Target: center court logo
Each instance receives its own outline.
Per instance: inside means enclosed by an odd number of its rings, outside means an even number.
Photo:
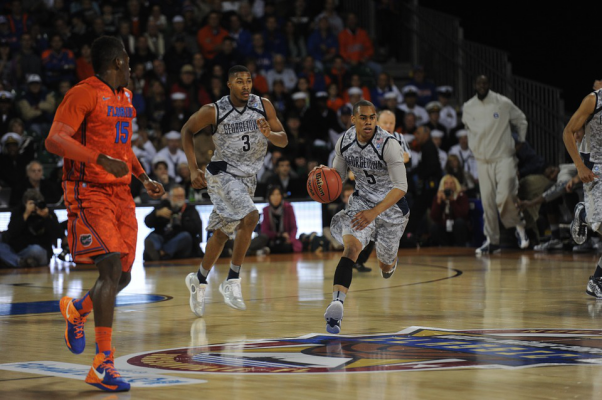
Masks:
[[[507,369],[556,365],[602,365],[602,330],[521,329],[517,330],[450,330],[422,327],[411,327],[397,333],[354,336],[309,335],[296,338],[287,338],[205,346],[206,347],[172,349],[128,356],[127,363],[134,366],[177,372],[202,373],[257,373],[261,374],[284,373],[335,373],[380,372],[474,368],[503,368]]]

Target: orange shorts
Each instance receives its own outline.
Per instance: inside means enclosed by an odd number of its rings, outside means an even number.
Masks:
[[[76,263],[92,264],[94,256],[115,252],[121,254],[122,271],[129,272],[134,261],[137,241],[137,223],[134,204],[129,185],[106,185],[80,182],[64,181],[63,184],[65,204],[68,212],[68,239],[71,252]]]

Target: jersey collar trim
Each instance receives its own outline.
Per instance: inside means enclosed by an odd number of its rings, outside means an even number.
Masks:
[[[248,102],[247,105],[246,103],[242,111],[239,111],[237,107],[233,104],[231,100],[230,95],[227,96],[229,102],[231,105],[234,111],[241,115],[246,111]]]
[[[98,75],[95,75],[95,77],[103,83],[111,90],[113,94],[117,94],[116,93],[123,90],[122,86],[116,89],[115,89],[108,83],[104,80]]]

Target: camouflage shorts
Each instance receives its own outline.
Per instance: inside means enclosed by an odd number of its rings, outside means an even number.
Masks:
[[[376,205],[357,196],[352,195],[346,208],[335,215],[331,222],[331,233],[334,238],[343,244],[343,236],[352,235],[361,242],[363,248],[373,239],[376,244],[376,254],[378,259],[386,265],[390,265],[394,263],[396,259],[400,241],[409,219],[409,208],[405,215],[399,206],[395,205],[379,215],[375,220],[362,230],[354,230],[351,226],[351,221],[356,214],[361,211],[372,208]]]
[[[207,190],[214,207],[210,216],[206,231],[213,231],[218,229],[228,235],[230,239],[234,239],[236,230],[241,220],[250,213],[258,210],[252,199],[257,184],[256,177],[238,177],[222,171],[214,176],[207,170],[205,174],[207,182]]]
[[[584,193],[584,201],[586,212],[586,221],[589,227],[594,231],[599,231],[602,227],[602,183],[601,178],[597,178],[592,182],[584,183],[583,187]],[[594,164],[592,171],[594,174],[599,175],[602,171],[602,165],[598,164]]]

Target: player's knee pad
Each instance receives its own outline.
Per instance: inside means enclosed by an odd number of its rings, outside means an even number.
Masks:
[[[346,257],[342,257],[335,271],[334,280],[334,285],[339,285],[349,289],[352,280],[353,268],[354,262],[350,259]]]

